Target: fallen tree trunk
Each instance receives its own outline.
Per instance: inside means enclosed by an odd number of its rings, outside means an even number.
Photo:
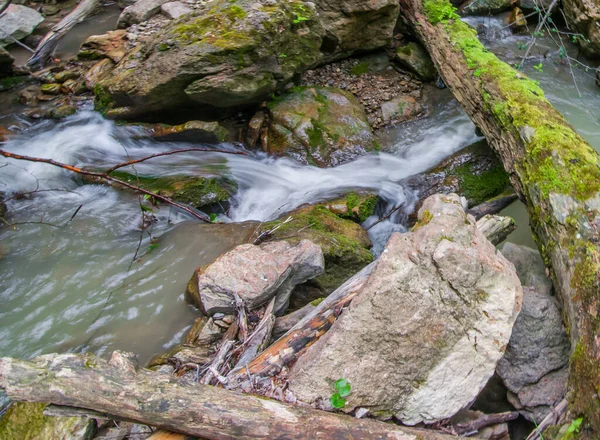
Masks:
[[[34,70],[38,70],[42,68],[51,57],[59,42],[76,24],[80,23],[98,10],[101,5],[101,0],[82,0],[75,9],[66,16],[49,31],[39,43],[35,51],[25,65]]]
[[[442,78],[474,122],[484,133],[490,145],[499,155],[518,195],[528,208],[532,229],[545,263],[550,269],[563,306],[573,348],[570,366],[570,408],[573,415],[582,415],[586,426],[594,432],[590,438],[597,438],[600,428],[600,323],[598,317],[600,306],[600,162],[598,154],[582,139],[544,97],[544,93],[536,83],[498,59],[478,41],[475,30],[461,20],[448,0],[401,0],[401,13],[405,22],[411,26],[430,54]]]
[[[95,410],[104,413],[119,415],[123,419],[213,440],[240,439],[343,439],[445,440],[451,437],[437,432],[404,427],[371,420],[360,419],[282,403],[252,396],[246,396],[219,388],[178,380],[170,376],[138,368],[133,354],[114,352],[109,362],[93,356],[70,354],[41,356],[29,361],[6,358],[0,359],[0,385],[12,400],[43,402]]]

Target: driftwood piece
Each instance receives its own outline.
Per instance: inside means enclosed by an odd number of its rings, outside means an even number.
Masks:
[[[566,413],[568,404],[566,399],[562,399],[556,407],[552,408],[549,414],[539,423],[526,440],[538,440],[543,439],[543,432],[550,426],[557,424],[563,418]]]
[[[513,232],[516,228],[514,220],[510,217],[493,215],[486,215],[477,221],[477,227],[486,237],[492,244],[497,245],[506,239],[509,234]]]
[[[137,367],[131,354],[114,352],[109,362],[91,355],[64,354],[40,356],[29,361],[6,358],[0,359],[0,386],[12,400],[48,402],[58,405],[92,409],[98,412],[117,415],[135,422],[212,440],[247,439],[337,439],[444,440],[452,438],[438,432],[422,430],[316,410],[311,408],[287,405],[276,401],[240,394],[223,389],[185,381]]]
[[[273,330],[273,337],[278,338],[283,335],[287,332],[293,327],[301,320],[311,313],[317,306],[309,303],[301,308],[293,312],[283,316],[276,319]]]
[[[468,213],[472,215],[478,220],[486,215],[493,215],[497,214],[502,210],[514,202],[519,198],[516,193],[512,192],[511,194],[501,195],[493,198],[485,202],[467,210],[467,214]]]
[[[248,375],[262,377],[273,376],[277,374],[286,366],[297,359],[303,352],[325,334],[341,313],[344,307],[350,304],[354,296],[358,293],[374,267],[375,261],[364,268],[332,293],[310,314],[299,322],[283,336],[267,349],[251,361],[245,369],[229,376],[230,386],[235,387],[241,381],[245,381]]]
[[[259,354],[268,345],[271,340],[273,327],[276,319],[273,312],[276,299],[274,296],[265,309],[263,318],[259,323],[253,333],[247,339],[242,346],[243,351],[240,356],[237,363],[232,370],[230,374],[233,375],[237,374],[240,370],[245,370],[247,364]]]
[[[460,423],[453,426],[455,432],[460,435],[476,432],[488,426],[504,423],[515,420],[519,417],[519,413],[515,411],[516,412],[508,412],[496,414],[486,414],[476,419],[466,423]]]
[[[542,257],[549,269],[562,306],[573,350],[570,363],[568,392],[571,413],[583,416],[590,438],[600,438],[600,400],[597,395],[600,384],[600,321],[597,314],[600,309],[600,156],[572,128],[544,97],[544,92],[536,83],[498,59],[478,41],[475,30],[461,21],[448,0],[400,0],[401,17],[425,46],[445,83],[473,121],[483,132],[490,145],[499,155],[519,197],[527,206],[531,226]]]
[[[75,9],[66,16],[49,31],[40,42],[32,55],[27,62],[26,66],[34,70],[38,70],[42,68],[51,57],[59,42],[76,24],[80,23],[88,17],[96,12],[100,8],[101,4],[101,0],[82,0]]]
[[[229,353],[236,343],[235,338],[238,332],[238,327],[237,322],[233,322],[224,335],[217,352],[208,368],[208,370],[204,377],[201,379],[201,383],[208,385],[212,384],[214,379],[219,377],[219,371],[225,363]]]

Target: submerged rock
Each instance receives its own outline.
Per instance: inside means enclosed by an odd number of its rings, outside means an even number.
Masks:
[[[212,143],[220,143],[226,141],[229,136],[229,131],[217,122],[191,121],[186,122],[186,123],[174,126],[163,124],[157,124],[151,128],[151,135],[154,139],[162,141],[181,142]]]
[[[418,227],[408,234],[394,233],[362,290],[325,335],[309,348],[290,370],[289,389],[299,401],[326,406],[333,391],[333,382],[341,377],[351,383],[351,393],[346,399],[345,412],[360,407],[369,408],[372,414],[385,417],[394,415],[407,424],[431,423],[451,416],[471,403],[492,375],[509,339],[513,325],[521,306],[522,289],[513,267],[477,229],[473,217],[467,216],[457,195],[436,195],[427,199],[420,211]]]
[[[324,167],[335,166],[352,160],[370,151],[378,150],[378,144],[373,134],[361,105],[352,94],[335,88],[315,87],[299,87],[267,104],[271,114],[270,123],[263,147],[269,154],[289,156],[303,163]]]
[[[415,42],[410,42],[402,46],[401,46],[396,49],[395,61],[402,66],[417,75],[421,79],[425,81],[433,81],[437,75],[437,71],[429,55],[423,46]]]
[[[114,171],[111,176],[128,182],[147,190],[169,198],[175,201],[190,205],[197,209],[201,209],[217,203],[227,203],[229,199],[237,190],[235,184],[222,179],[179,175],[159,177],[143,176],[140,175],[136,176],[126,172],[118,171]]]
[[[96,429],[96,423],[94,419],[83,417],[54,417],[42,415],[47,403],[13,402],[6,413],[0,420],[0,437],[4,440],[46,439],[90,440],[95,437]]]
[[[22,5],[12,4],[0,15],[0,48],[8,45],[14,43],[14,40],[20,40],[31,34],[34,30],[44,19],[42,15],[34,9]]]
[[[197,296],[186,295],[186,300],[199,308],[210,317],[216,312],[230,313],[235,311],[235,295],[238,295],[249,310],[256,309],[276,296],[274,313],[281,314],[287,307],[291,292],[295,286],[321,274],[324,268],[323,255],[320,247],[307,240],[303,240],[294,245],[281,241],[271,242],[258,246],[250,244],[241,245],[221,256],[213,264],[196,270],[198,286]]]

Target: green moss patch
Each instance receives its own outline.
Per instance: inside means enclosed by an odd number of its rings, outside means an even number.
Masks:
[[[187,204],[199,209],[218,203],[226,203],[236,190],[235,184],[226,180],[213,178],[182,176],[151,177],[147,176],[136,176],[126,172],[118,171],[114,171],[110,176],[133,184],[147,190],[169,198],[175,201]]]
[[[325,294],[329,294],[349,278],[374,260],[369,250],[371,243],[365,230],[354,222],[339,217],[322,205],[316,205],[299,209],[284,217],[292,216],[292,221],[284,224],[272,234],[271,239],[278,240],[285,240],[292,243],[296,243],[303,239],[308,239],[321,246],[324,254],[325,264],[325,273],[310,282]],[[261,231],[271,230],[276,226],[282,224],[281,219],[263,224]]]
[[[515,165],[524,183],[538,188],[541,196],[545,198],[551,193],[569,194],[579,200],[585,200],[600,191],[600,164],[598,156],[580,136],[576,134],[560,114],[553,109],[538,84],[499,59],[481,44],[474,29],[460,20],[453,6],[447,0],[428,0],[424,4],[429,23],[443,25],[447,31],[453,44],[464,56],[468,66],[480,80],[488,110],[494,114],[506,130],[510,131],[517,137],[524,138],[527,145],[526,155]]]

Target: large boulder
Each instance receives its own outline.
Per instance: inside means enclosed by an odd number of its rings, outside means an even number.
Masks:
[[[350,93],[335,88],[315,87],[299,87],[269,103],[271,117],[267,135],[263,140],[263,149],[271,154],[289,156],[303,163],[324,167],[334,166],[353,160],[369,151],[377,150],[378,146],[363,109],[357,99]]]
[[[180,106],[193,105],[220,107],[233,107],[259,102],[290,81],[294,74],[315,65],[323,59],[320,49],[324,32],[313,4],[300,1],[266,0],[259,1],[241,0],[234,3],[227,0],[215,0],[204,5],[194,17],[187,16],[171,22],[152,38],[139,43],[115,68],[111,76],[96,86],[96,106],[109,116],[127,118]]]
[[[20,40],[31,34],[34,30],[44,19],[42,15],[34,9],[15,4],[11,4],[0,17],[0,46],[3,47],[8,45],[14,43],[14,40]]]
[[[315,2],[323,23],[326,33],[324,44],[324,50],[328,53],[345,53],[360,50],[371,50],[386,46],[391,41],[394,29],[398,19],[399,9],[399,0],[377,0],[373,1],[357,0],[316,0]]]
[[[471,403],[493,374],[509,340],[513,325],[521,306],[522,289],[513,267],[477,229],[474,218],[466,214],[457,194],[431,196],[426,200],[419,213],[420,221],[411,233],[392,235],[364,287],[327,333],[308,349],[291,369],[289,377],[289,388],[298,400],[313,404],[327,403],[334,390],[332,383],[342,377],[352,386],[343,411],[349,411],[362,407],[381,417],[395,416],[407,424],[428,423],[447,418]]]
[[[319,246],[307,240],[304,240],[295,245],[282,241],[271,242],[258,246],[250,244],[241,245],[221,256],[213,263],[196,271],[198,291],[186,290],[186,300],[201,309],[206,315],[211,316],[217,312],[232,313],[235,309],[235,298],[237,294],[249,310],[255,309],[276,297],[274,312],[279,315],[287,308],[290,294],[295,286],[321,274],[324,269],[323,255]]]
[[[565,0],[563,3],[563,9],[568,23],[573,31],[582,34],[584,38],[578,37],[577,41],[586,55],[597,58],[600,57],[600,0]]]

